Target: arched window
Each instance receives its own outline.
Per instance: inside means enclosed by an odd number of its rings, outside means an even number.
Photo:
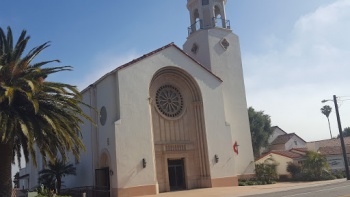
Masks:
[[[198,9],[196,9],[193,14],[194,21],[193,24],[194,27],[192,28],[194,32],[195,31],[199,29],[201,29],[202,25],[201,26],[201,21],[199,17],[199,13]]]
[[[193,16],[195,20],[196,22],[198,18],[199,20],[199,13],[198,9],[196,9],[193,14]]]
[[[219,7],[217,6],[214,7],[214,12],[216,19],[219,14],[221,17],[221,11]]]
[[[215,6],[214,9],[214,18],[215,26],[221,27],[225,27],[223,25],[223,20],[221,15],[221,11],[219,7],[217,6]]]

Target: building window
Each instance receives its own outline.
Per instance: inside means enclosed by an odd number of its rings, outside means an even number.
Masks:
[[[297,141],[294,141],[294,144],[297,145],[298,145]]]
[[[209,4],[209,0],[202,0],[202,5],[208,5]]]
[[[226,38],[223,38],[220,43],[222,47],[226,50],[227,50],[230,45],[230,44],[227,40]]]
[[[195,43],[194,43],[191,49],[191,52],[195,54],[197,54],[199,48],[197,44]]]
[[[100,110],[100,114],[99,112],[100,116],[100,122],[102,126],[105,125],[107,117],[107,111],[104,105]]]

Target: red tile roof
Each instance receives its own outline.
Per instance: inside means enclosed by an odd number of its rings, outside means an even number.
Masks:
[[[294,133],[290,134],[286,134],[277,136],[275,140],[271,142],[271,145],[284,144],[287,142],[293,137]]]
[[[271,129],[274,130],[278,128],[280,130],[286,134],[288,133],[286,132],[278,126],[272,126]]]
[[[295,152],[304,153],[308,152],[308,149],[306,148],[293,148],[289,151]]]
[[[340,141],[340,139],[338,138],[335,138],[331,139],[317,141],[313,141],[320,147],[326,147],[339,146],[339,147],[341,146]],[[346,145],[350,145],[350,137],[344,137],[344,142]]]
[[[275,140],[271,142],[271,145],[284,144],[287,142],[294,136],[298,137],[300,139],[306,143],[305,141],[296,134],[295,133],[291,133],[289,134],[279,135]]]
[[[326,146],[324,147],[320,147],[318,151],[320,154],[325,155],[340,155],[342,154],[342,150],[341,146]],[[350,146],[346,146],[346,152],[349,153],[350,153]]]
[[[273,150],[263,155],[257,159],[255,160],[258,160],[262,158],[268,156],[266,155],[274,154],[290,158],[294,159],[295,158],[300,158],[304,156],[306,154],[302,154],[295,152],[294,152],[291,150],[288,151],[284,150]]]

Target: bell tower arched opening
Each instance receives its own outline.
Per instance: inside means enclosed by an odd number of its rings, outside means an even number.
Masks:
[[[225,28],[230,29],[229,21],[227,20],[226,19],[226,15],[225,10],[226,0],[188,0],[187,7],[190,13],[190,19],[191,25],[188,29],[188,34],[190,35],[195,32],[202,29],[208,29],[216,27]]]
[[[152,123],[154,144],[157,180],[159,187],[159,192],[163,192],[184,189],[202,188],[211,186],[207,144],[203,112],[202,96],[199,88],[194,79],[188,73],[181,69],[173,67],[165,67],[154,74],[150,87],[150,103],[152,118]]]

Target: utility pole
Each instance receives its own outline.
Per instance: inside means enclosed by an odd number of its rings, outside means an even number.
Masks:
[[[349,169],[347,157],[345,144],[344,141],[342,132],[342,128],[340,119],[336,95],[333,95],[333,99],[335,107],[337,120],[338,124],[340,138],[341,142],[342,150],[344,161],[345,168],[347,180],[350,180]]]

